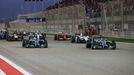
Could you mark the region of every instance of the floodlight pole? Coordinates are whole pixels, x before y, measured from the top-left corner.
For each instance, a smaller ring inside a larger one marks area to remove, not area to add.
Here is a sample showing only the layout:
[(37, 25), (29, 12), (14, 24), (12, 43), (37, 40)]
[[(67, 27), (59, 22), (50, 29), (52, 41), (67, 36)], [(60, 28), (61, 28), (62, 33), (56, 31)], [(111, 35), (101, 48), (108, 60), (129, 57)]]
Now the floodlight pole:
[(72, 33), (74, 33), (75, 26), (74, 21), (73, 9), (73, 2), (75, 1), (72, 0), (72, 6), (71, 13), (72, 17), (71, 15), (72, 19)]
[(43, 11), (44, 3), (42, 1), (42, 24), (41, 22), (42, 26), (42, 30), (44, 33), (44, 29), (43, 20)]
[(105, 29), (105, 32), (108, 32), (108, 24), (106, 12), (106, 8), (105, 3), (99, 3), (99, 5), (100, 5), (102, 10), (102, 14), (104, 17), (104, 21), (105, 27), (102, 28)]

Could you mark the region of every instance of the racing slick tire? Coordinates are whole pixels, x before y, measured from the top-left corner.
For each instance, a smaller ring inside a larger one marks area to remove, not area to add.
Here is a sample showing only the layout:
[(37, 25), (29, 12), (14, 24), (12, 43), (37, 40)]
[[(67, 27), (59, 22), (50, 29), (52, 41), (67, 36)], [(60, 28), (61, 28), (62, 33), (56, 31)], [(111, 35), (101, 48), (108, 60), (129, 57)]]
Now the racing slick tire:
[(75, 37), (73, 35), (71, 38), (71, 43), (74, 43), (75, 41)]
[(44, 48), (48, 48), (48, 44), (47, 40), (44, 40), (44, 44), (45, 42), (44, 47)]
[(86, 42), (86, 48), (91, 48), (91, 44), (92, 46), (91, 41), (89, 38)]
[(94, 50), (95, 49), (94, 46), (91, 46), (91, 49)]
[(25, 44), (25, 48), (29, 48), (29, 45), (27, 44)]
[(91, 48), (91, 44), (86, 44), (86, 48)]
[(25, 41), (24, 46), (25, 44), (25, 48), (29, 48), (29, 46), (28, 41)]
[(11, 41), (10, 37), (7, 36), (6, 39), (7, 41)]
[(22, 47), (25, 47), (25, 44), (23, 40), (22, 43)]
[(58, 34), (54, 35), (54, 40), (57, 40), (57, 35)]
[(95, 45), (92, 44), (91, 47), (92, 50), (96, 49)]
[(76, 43), (80, 43), (80, 38), (78, 37), (77, 36)]
[(112, 41), (112, 44), (113, 48), (111, 49), (115, 50), (116, 49), (116, 45), (115, 41)]

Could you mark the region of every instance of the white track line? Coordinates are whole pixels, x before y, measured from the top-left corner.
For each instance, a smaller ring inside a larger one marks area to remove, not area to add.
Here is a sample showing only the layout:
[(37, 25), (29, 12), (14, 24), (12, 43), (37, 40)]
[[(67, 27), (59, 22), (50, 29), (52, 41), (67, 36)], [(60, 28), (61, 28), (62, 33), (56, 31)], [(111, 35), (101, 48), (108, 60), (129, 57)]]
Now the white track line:
[(17, 65), (9, 60), (9, 59), (6, 58), (1, 55), (0, 56), (1, 60), (2, 59), (10, 65), (25, 75), (32, 75), (30, 73), (26, 71), (22, 68)]
[(1, 69), (0, 70), (0, 75), (6, 75)]

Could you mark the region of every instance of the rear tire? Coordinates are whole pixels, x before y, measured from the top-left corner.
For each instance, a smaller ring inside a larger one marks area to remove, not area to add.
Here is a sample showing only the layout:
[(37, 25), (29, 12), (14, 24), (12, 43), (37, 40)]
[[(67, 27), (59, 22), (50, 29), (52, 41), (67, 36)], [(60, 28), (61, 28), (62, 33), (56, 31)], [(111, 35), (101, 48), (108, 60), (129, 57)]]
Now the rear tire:
[(76, 42), (79, 43), (80, 43), (80, 38), (78, 36)]
[(92, 50), (96, 49), (94, 47), (94, 45), (91, 45)]
[(111, 49), (115, 50), (116, 49), (116, 45), (115, 41), (112, 41), (112, 46), (115, 46)]
[(22, 41), (22, 47), (26, 46), (24, 45), (24, 41)]
[(91, 44), (86, 44), (86, 48), (91, 48)]
[(54, 35), (54, 40), (57, 40), (57, 35)]
[(71, 43), (74, 43), (75, 42), (75, 38), (73, 36), (71, 39)]
[(48, 48), (48, 44), (47, 40), (44, 40), (44, 48)]
[(6, 40), (9, 41), (10, 41), (10, 38), (7, 36)]
[(29, 45), (27, 44), (25, 44), (25, 48), (29, 48)]

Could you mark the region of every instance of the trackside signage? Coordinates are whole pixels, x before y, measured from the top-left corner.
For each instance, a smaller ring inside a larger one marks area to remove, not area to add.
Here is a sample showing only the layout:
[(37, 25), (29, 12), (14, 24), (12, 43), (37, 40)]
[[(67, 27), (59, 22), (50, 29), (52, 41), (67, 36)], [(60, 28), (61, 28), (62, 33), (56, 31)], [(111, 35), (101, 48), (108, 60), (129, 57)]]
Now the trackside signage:
[(46, 18), (26, 18), (26, 22), (28, 23), (39, 22), (46, 22)]

